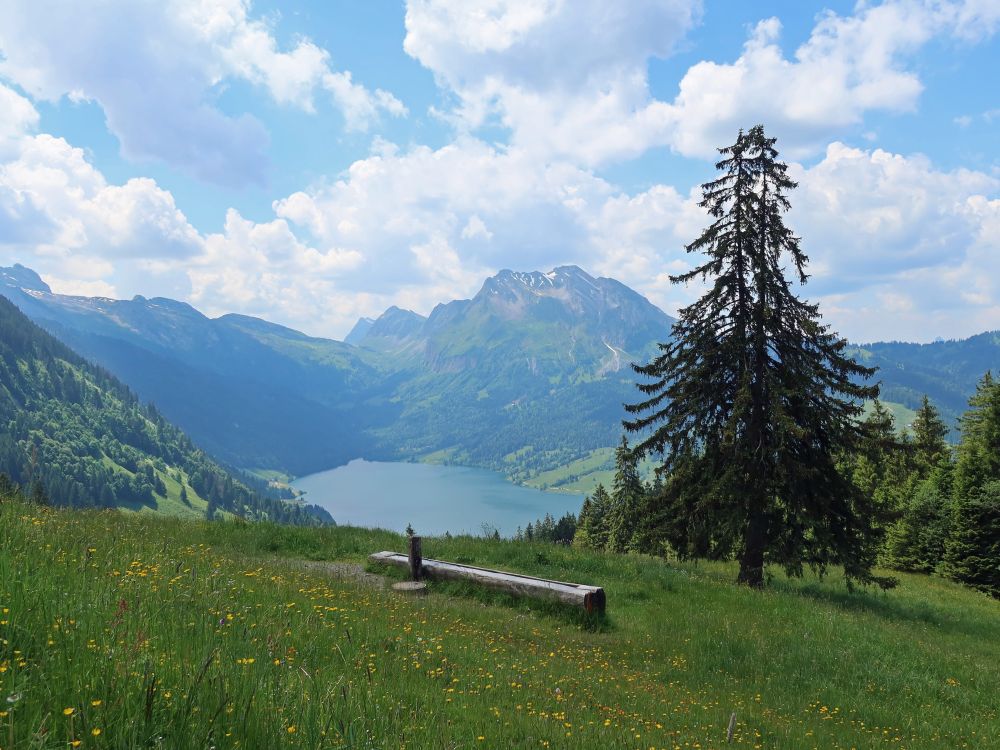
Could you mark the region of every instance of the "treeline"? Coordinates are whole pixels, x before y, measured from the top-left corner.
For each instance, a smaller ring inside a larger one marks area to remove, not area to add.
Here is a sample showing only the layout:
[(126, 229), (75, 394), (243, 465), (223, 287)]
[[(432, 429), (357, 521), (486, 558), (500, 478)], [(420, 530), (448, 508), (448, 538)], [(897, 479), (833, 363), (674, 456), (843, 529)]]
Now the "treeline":
[(249, 487), (196, 448), (185, 434), (165, 420), (152, 405), (144, 405), (115, 377), (86, 361), (29, 321), (11, 302), (0, 297), (0, 472), (10, 484), (23, 488), (27, 496), (39, 502), (75, 507), (154, 506), (167, 496), (169, 482), (180, 502), (190, 505), (195, 499), (207, 504), (206, 515), (211, 518), (220, 511), (255, 519), (267, 519), (282, 523), (309, 524), (331, 520), (324, 511), (282, 501), (276, 494)]
[[(885, 534), (879, 563), (894, 570), (940, 575), (971, 586), (1000, 598), (1000, 382), (988, 372), (980, 381), (964, 415), (959, 420), (960, 440), (957, 447), (948, 443), (949, 428), (934, 405), (925, 397), (912, 424), (898, 432), (890, 412), (877, 401), (867, 418), (870, 438), (857, 454), (839, 457), (838, 469), (872, 499)], [(550, 516), (519, 532), (518, 539), (569, 543), (584, 548), (616, 552), (635, 552), (659, 555), (699, 556), (696, 550), (677, 549), (681, 541), (699, 537), (678, 527), (666, 499), (669, 476), (643, 483), (639, 475), (636, 458), (624, 439), (616, 451), (616, 474), (610, 491), (600, 484), (584, 501), (579, 515), (554, 521)]]

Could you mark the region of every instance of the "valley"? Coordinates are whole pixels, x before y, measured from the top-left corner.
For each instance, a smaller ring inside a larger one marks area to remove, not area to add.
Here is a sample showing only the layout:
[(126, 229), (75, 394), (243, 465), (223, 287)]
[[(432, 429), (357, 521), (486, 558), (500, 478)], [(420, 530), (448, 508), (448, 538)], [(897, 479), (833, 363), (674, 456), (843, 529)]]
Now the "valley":
[[(594, 278), (575, 265), (544, 273), (504, 271), (486, 280), (474, 298), (440, 304), (427, 316), (393, 307), (376, 319), (361, 320), (344, 342), (312, 337), (259, 319), (232, 314), (211, 320), (186, 304), (163, 298), (123, 300), (56, 295), (31, 269), (15, 266), (0, 270), (0, 290), (38, 324), (84, 356), (108, 369), (190, 434), (199, 446), (231, 465), (250, 470), (302, 476), (340, 466), (357, 457), (378, 461), (420, 461), (490, 469), (532, 488), (587, 494), (612, 474), (611, 448), (620, 436), (623, 403), (634, 398), (636, 377), (628, 364), (647, 361), (670, 329), (672, 319), (636, 292), (612, 279)], [(850, 354), (865, 364), (878, 366), (883, 398), (903, 428), (926, 393), (953, 427), (982, 373), (1000, 361), (1000, 334), (992, 331), (964, 340), (926, 344), (878, 343), (852, 346)]]

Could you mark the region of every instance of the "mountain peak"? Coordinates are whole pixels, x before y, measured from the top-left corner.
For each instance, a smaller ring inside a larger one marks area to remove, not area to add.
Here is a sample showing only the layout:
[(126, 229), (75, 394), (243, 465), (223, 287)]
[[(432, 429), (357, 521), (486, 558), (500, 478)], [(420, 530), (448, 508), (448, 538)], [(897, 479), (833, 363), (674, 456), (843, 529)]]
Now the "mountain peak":
[(361, 338), (347, 343), (359, 344), (363, 346), (392, 350), (408, 344), (417, 338), (422, 331), (427, 318), (411, 310), (405, 310), (393, 305), (369, 325)]
[(345, 344), (357, 345), (361, 343), (371, 329), (375, 322), (374, 318), (363, 317), (358, 320), (344, 339)]
[(9, 267), (0, 268), (0, 283), (26, 290), (51, 293), (51, 288), (41, 278), (35, 271), (16, 262), (13, 266)]

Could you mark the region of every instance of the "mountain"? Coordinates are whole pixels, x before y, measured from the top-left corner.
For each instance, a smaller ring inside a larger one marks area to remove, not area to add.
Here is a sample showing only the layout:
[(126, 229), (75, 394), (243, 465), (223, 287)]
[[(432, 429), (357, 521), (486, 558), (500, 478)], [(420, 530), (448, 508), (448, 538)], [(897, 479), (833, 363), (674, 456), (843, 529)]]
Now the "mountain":
[(0, 299), (0, 471), (17, 483), (31, 488), (35, 495), (60, 505), (144, 508), (185, 515), (212, 515), (217, 511), (292, 523), (310, 523), (330, 517), (322, 511), (284, 502), (262, 488), (252, 488), (216, 463), (150, 406), (144, 406), (118, 379), (88, 362), (34, 324), (7, 299)]
[[(376, 319), (361, 319), (345, 342), (316, 338), (255, 318), (233, 314), (211, 320), (186, 304), (160, 298), (121, 301), (54, 294), (32, 270), (17, 266), (0, 270), (0, 290), (43, 327), (87, 357), (114, 373), (191, 435), (196, 443), (231, 465), (303, 474), (336, 466), (353, 458), (444, 461), (497, 469), (520, 481), (568, 486), (577, 476), (607, 465), (621, 433), (622, 404), (637, 398), (630, 362), (646, 362), (669, 332), (673, 319), (635, 291), (612, 279), (593, 277), (574, 265), (545, 272), (502, 271), (487, 279), (474, 297), (437, 305), (427, 317), (392, 306)], [(1000, 369), (1000, 335), (990, 333), (960, 341), (925, 344), (878, 343), (852, 347), (852, 355), (878, 367), (884, 396), (904, 426), (925, 392), (951, 421), (962, 412), (976, 382), (987, 369)]]
[[(372, 321), (363, 335), (356, 336), (354, 343), (359, 346), (397, 356), (408, 350), (412, 344), (420, 345), (422, 329), (426, 319), (415, 312), (391, 306), (380, 317)], [(366, 319), (361, 319), (352, 331), (353, 334)]]
[(385, 445), (390, 442), (402, 456), (427, 456), (496, 469), (523, 479), (539, 471), (556, 468), (618, 441), (623, 402), (632, 398), (635, 390), (629, 364), (650, 356), (656, 341), (668, 335), (672, 319), (637, 293), (613, 279), (594, 278), (576, 266), (564, 266), (547, 273), (503, 271), (488, 279), (474, 298), (438, 305), (425, 320), (414, 313), (391, 308), (376, 321), (359, 345), (395, 359), (407, 372), (393, 391), (403, 409), (391, 426), (374, 431)]
[(878, 377), (882, 382), (882, 399), (891, 403), (897, 403), (914, 410), (918, 407), (924, 394), (928, 394), (949, 424), (956, 427), (958, 417), (967, 409), (969, 396), (975, 391), (976, 382), (990, 369), (995, 373), (1000, 369), (1000, 331), (983, 333), (963, 340), (938, 341), (925, 344), (895, 342), (881, 342), (854, 347), (849, 351), (855, 358), (867, 365), (879, 367)]
[(438, 305), (427, 318), (393, 307), (377, 319), (357, 344), (385, 353), (420, 352), (427, 367), (436, 372), (456, 372), (471, 368), (490, 371), (520, 369), (522, 362), (533, 374), (560, 377), (576, 371), (593, 376), (618, 371), (629, 364), (624, 355), (641, 352), (668, 333), (673, 320), (639, 294), (613, 279), (592, 277), (577, 266), (564, 266), (547, 273), (502, 271), (487, 280), (475, 298)]
[(344, 342), (351, 345), (358, 345), (370, 330), (375, 321), (373, 318), (361, 317), (345, 338)]
[(210, 319), (189, 305), (169, 299), (136, 297), (127, 301), (53, 294), (30, 270), (16, 267), (0, 270), (0, 291), (36, 322), (80, 354), (108, 369), (190, 434), (201, 447), (230, 464), (251, 468), (280, 468), (297, 474), (342, 463), (361, 453), (376, 455), (378, 449), (365, 441), (363, 418), (379, 418), (377, 398), (369, 404), (370, 413), (363, 414), (358, 406), (371, 384), (382, 382), (373, 362), (379, 357), (341, 342), (313, 338), (288, 328), (239, 314)]

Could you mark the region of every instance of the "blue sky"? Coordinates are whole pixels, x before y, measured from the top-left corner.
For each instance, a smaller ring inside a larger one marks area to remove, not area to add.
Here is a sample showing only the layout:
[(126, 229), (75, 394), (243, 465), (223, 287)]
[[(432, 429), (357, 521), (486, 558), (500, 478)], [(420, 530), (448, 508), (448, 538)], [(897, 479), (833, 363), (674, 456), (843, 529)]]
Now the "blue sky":
[(991, 0), (890, 0), (886, 2), (718, 2), (709, 0), (409, 0), (397, 3), (102, 0), (96, 4), (8, 0), (0, 8), (0, 260), (34, 266), (58, 292), (122, 297), (163, 295), (184, 299), (211, 315), (234, 311), (264, 317), (319, 335), (342, 336), (357, 318), (396, 304), (426, 313), (438, 302), (474, 294), (486, 276), (506, 267), (531, 271), (569, 262), (632, 285), (669, 312), (693, 299), (700, 289), (672, 286), (667, 277), (693, 262), (682, 250), (705, 226), (696, 186), (713, 176), (714, 148), (732, 142), (738, 128), (764, 122), (800, 184), (789, 219), (812, 259), (812, 279), (802, 293), (820, 302), (827, 320), (852, 340), (948, 338), (1000, 327), (1000, 89), (999, 4)]

